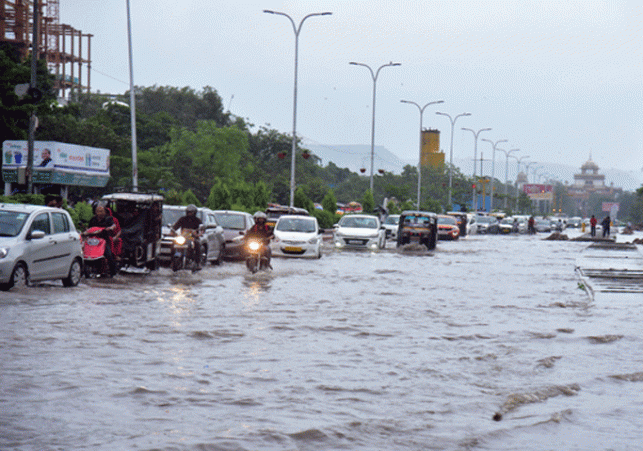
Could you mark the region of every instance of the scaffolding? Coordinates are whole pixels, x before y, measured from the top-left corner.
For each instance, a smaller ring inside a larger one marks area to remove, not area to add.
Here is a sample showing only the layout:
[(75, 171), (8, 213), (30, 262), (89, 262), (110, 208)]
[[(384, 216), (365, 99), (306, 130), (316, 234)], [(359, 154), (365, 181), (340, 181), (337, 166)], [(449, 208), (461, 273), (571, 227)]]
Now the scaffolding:
[[(59, 18), (59, 0), (39, 0), (38, 52), (40, 56), (46, 60), (49, 70), (55, 77), (54, 87), (58, 98), (65, 99), (74, 92), (90, 92), (91, 84), (91, 34), (85, 34), (69, 25), (61, 24)], [(11, 43), (18, 51), (24, 60), (27, 57), (32, 47), (32, 23), (34, 4), (33, 0), (0, 0), (0, 42)]]

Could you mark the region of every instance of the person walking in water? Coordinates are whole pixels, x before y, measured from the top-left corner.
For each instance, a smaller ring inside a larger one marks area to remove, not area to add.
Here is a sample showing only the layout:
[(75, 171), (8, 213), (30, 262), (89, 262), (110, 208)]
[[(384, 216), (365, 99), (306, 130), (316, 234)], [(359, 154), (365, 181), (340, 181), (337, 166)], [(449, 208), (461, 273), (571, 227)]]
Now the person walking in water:
[(611, 221), (610, 216), (606, 216), (603, 220), (601, 224), (603, 229), (603, 238), (608, 237), (609, 239), (610, 233), (610, 229)]
[(592, 237), (595, 237), (596, 235), (596, 230), (597, 220), (594, 215), (592, 215), (590, 220), (591, 232), (590, 232)]

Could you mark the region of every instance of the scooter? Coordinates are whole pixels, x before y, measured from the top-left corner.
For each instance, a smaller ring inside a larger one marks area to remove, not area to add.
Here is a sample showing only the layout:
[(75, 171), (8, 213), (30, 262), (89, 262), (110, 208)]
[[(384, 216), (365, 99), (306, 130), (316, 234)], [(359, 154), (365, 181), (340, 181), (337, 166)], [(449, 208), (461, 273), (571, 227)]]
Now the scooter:
[(182, 231), (180, 235), (174, 237), (172, 253), (171, 267), (174, 272), (183, 269), (191, 268), (194, 272), (198, 267), (198, 259), (200, 256), (195, 255), (195, 238), (191, 231)]
[(92, 227), (85, 232), (85, 236), (82, 241), (83, 249), (84, 273), (86, 278), (94, 278), (102, 276), (109, 273), (108, 263), (105, 257), (105, 249), (107, 244), (107, 240), (97, 235), (105, 229), (101, 227)]
[(266, 245), (260, 240), (253, 238), (251, 238), (246, 241), (246, 251), (247, 255), (246, 260), (246, 265), (249, 271), (254, 274), (260, 270), (273, 269), (270, 263), (270, 259), (267, 254), (265, 249)]

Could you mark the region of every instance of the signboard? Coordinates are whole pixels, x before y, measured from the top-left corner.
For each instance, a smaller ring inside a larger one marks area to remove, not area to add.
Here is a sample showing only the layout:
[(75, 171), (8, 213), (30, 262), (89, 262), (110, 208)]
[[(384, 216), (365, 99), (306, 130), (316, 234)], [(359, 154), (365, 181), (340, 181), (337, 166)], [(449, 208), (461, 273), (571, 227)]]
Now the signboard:
[[(34, 173), (33, 182), (38, 183), (52, 183), (70, 185), (95, 186), (105, 186), (110, 176), (109, 167), (110, 151), (106, 149), (49, 141), (35, 141), (33, 159)], [(18, 168), (27, 167), (28, 145), (27, 141), (4, 141), (2, 151), (2, 168), (4, 182), (14, 182), (18, 180)]]
[[(69, 170), (73, 172), (94, 172), (109, 175), (109, 159), (110, 151), (106, 149), (55, 142), (41, 141), (34, 141), (34, 168), (56, 168), (64, 171)], [(27, 141), (3, 141), (3, 168), (8, 169), (27, 165), (27, 158), (28, 146)]]
[(523, 192), (526, 193), (531, 200), (538, 200), (553, 201), (553, 185), (537, 184), (524, 184), (523, 187)]
[(553, 192), (553, 185), (539, 184), (523, 184), (523, 192), (527, 194), (538, 194), (549, 193)]
[(612, 202), (603, 202), (602, 205), (602, 211), (604, 212), (608, 212), (612, 215), (615, 216), (615, 212), (618, 212), (620, 208), (620, 203)]

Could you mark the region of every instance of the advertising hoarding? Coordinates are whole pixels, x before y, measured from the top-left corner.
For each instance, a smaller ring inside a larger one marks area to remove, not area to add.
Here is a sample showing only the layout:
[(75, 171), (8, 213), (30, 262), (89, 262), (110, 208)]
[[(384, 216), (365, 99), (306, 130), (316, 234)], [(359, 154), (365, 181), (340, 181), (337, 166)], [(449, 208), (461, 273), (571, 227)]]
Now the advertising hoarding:
[[(106, 185), (110, 175), (109, 169), (110, 151), (106, 149), (49, 141), (34, 141), (33, 165), (34, 169), (33, 179), (34, 183), (51, 183), (67, 185), (94, 186), (102, 187)], [(27, 167), (28, 145), (27, 141), (4, 141), (2, 151), (2, 170), (4, 182), (18, 182), (18, 169)]]

